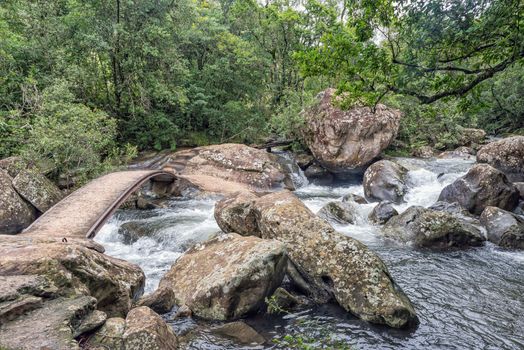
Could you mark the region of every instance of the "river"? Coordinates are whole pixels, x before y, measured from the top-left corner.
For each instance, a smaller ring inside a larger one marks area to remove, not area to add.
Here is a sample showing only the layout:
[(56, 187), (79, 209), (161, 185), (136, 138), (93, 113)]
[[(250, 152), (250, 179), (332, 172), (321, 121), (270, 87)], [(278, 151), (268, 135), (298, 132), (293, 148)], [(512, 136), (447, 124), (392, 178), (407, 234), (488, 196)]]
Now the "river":
[[(359, 216), (355, 225), (334, 225), (337, 230), (364, 243), (385, 261), (394, 279), (410, 298), (420, 320), (419, 326), (410, 330), (396, 330), (364, 322), (332, 304), (313, 307), (304, 307), (288, 314), (277, 316), (259, 314), (245, 320), (268, 340), (267, 344), (255, 349), (273, 349), (290, 348), (290, 343), (297, 339), (312, 343), (311, 349), (321, 348), (313, 339), (321, 339), (325, 342), (345, 344), (357, 349), (524, 349), (524, 252), (503, 250), (489, 243), (482, 247), (463, 250), (437, 251), (421, 250), (382, 239), (379, 232), (380, 228), (369, 223), (366, 217), (375, 204), (358, 205)], [(119, 210), (94, 239), (106, 247), (106, 253), (139, 264), (146, 274), (146, 292), (153, 292), (162, 276), (182, 252), (196, 242), (201, 241), (220, 231), (213, 217), (213, 209), (216, 198), (176, 199), (169, 202), (169, 208), (145, 211), (131, 210)], [(405, 197), (406, 203), (396, 206), (399, 213), (412, 205), (430, 206), (436, 201), (442, 188), (464, 174), (472, 164), (472, 160), (425, 160), (398, 158), (398, 162), (410, 169), (408, 174), (409, 192)], [(189, 349), (253, 349), (213, 335), (209, 330), (214, 325), (189, 319), (172, 320), (169, 314), (164, 316), (179, 335), (192, 330), (194, 335), (184, 346)], [(295, 193), (314, 213), (329, 201), (339, 199), (348, 193), (363, 194), (362, 185), (356, 180), (329, 186), (319, 186), (299, 180), (303, 185)], [(139, 221), (154, 228), (154, 235), (140, 239), (132, 244), (124, 244), (118, 228), (127, 221)], [(293, 335), (290, 341), (284, 335)]]

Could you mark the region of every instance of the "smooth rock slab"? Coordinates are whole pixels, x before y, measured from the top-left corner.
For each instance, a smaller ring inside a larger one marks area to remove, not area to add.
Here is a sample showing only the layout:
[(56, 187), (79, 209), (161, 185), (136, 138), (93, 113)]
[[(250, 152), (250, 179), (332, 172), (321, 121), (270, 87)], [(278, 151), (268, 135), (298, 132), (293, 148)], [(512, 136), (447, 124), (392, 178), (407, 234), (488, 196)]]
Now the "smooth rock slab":
[(170, 270), (162, 279), (157, 290), (150, 299), (155, 299), (156, 295), (170, 295), (163, 289), (171, 289), (174, 293), (174, 302), (178, 305), (187, 305), (196, 316), (207, 319), (216, 320), (224, 320), (235, 319), (257, 310), (264, 305), (264, 301), (280, 284), (284, 276), (287, 259), (284, 245), (279, 242), (270, 240), (264, 240), (254, 237), (243, 237), (237, 234), (223, 235), (193, 247), (177, 260)]
[(13, 180), (13, 186), (20, 195), (42, 213), (46, 211), (63, 198), (61, 191), (49, 180), (43, 175), (35, 172), (31, 172), (26, 170), (21, 170)]

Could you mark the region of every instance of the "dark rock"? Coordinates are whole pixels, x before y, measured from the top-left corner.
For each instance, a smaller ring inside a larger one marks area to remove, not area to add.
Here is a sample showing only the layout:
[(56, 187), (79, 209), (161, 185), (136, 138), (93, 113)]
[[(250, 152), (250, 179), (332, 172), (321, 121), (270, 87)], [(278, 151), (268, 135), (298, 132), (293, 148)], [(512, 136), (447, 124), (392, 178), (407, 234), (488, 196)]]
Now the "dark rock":
[(425, 208), (418, 206), (412, 206), (399, 215), (392, 217), (385, 225), (382, 231), (385, 237), (390, 238), (406, 243), (411, 243), (416, 247), (423, 247), (439, 249), (453, 247), (459, 247), (478, 246), (482, 245), (485, 239), (481, 231), (475, 226), (447, 212), (443, 212)]
[(295, 159), (298, 165), (303, 171), (307, 169), (315, 161), (313, 156), (311, 154), (302, 152), (295, 155)]
[(524, 218), (513, 214), (499, 208), (489, 206), (484, 209), (480, 218), (481, 222), (486, 227), (488, 235), (488, 240), (502, 247), (509, 248), (524, 249)]
[(36, 211), (21, 198), (12, 185), (12, 179), (4, 170), (0, 170), (0, 234), (14, 234), (18, 233), (30, 225), (36, 217)]
[(155, 232), (154, 228), (147, 222), (134, 221), (130, 221), (122, 224), (118, 230), (118, 234), (122, 236), (124, 244), (131, 244), (143, 237), (148, 237), (152, 236)]
[(366, 199), (363, 197), (362, 196), (351, 193), (344, 196), (343, 195), (342, 202), (354, 202), (358, 204), (366, 204), (368, 203)]
[(513, 184), (517, 189), (519, 191), (520, 199), (523, 200), (524, 200), (524, 182), (514, 182)]
[(265, 343), (265, 339), (256, 331), (251, 327), (245, 323), (241, 321), (237, 321), (222, 325), (213, 329), (213, 333), (230, 338), (231, 338), (243, 344), (255, 345), (259, 345)]
[(509, 180), (515, 182), (524, 181), (524, 136), (514, 136), (490, 143), (480, 148), (477, 154), (477, 161), (480, 163), (486, 163), (505, 173)]
[(518, 190), (511, 184), (503, 173), (486, 164), (475, 164), (468, 172), (468, 173), (443, 189), (439, 197), (438, 201), (456, 202), (474, 214), (480, 215), (486, 206), (494, 206), (509, 210), (513, 210), (518, 203), (519, 197)]
[(315, 162), (309, 166), (304, 172), (304, 174), (308, 180), (321, 185), (328, 185), (332, 183), (334, 179), (333, 175), (319, 164)]
[(292, 307), (302, 302), (295, 296), (285, 289), (280, 286), (273, 294), (269, 300), (267, 311), (270, 314), (277, 314), (282, 312), (286, 312)]
[(331, 222), (343, 224), (354, 224), (356, 215), (355, 209), (350, 203), (346, 202), (339, 202), (333, 201), (328, 203), (323, 207), (320, 210), (317, 215)]
[(402, 166), (387, 160), (382, 160), (372, 164), (365, 172), (364, 175), (363, 184), (365, 197), (370, 201), (390, 201), (394, 203), (399, 203), (403, 201), (403, 197), (407, 191), (407, 187), (405, 182), (405, 178), (408, 170)]
[(383, 201), (378, 204), (374, 207), (372, 211), (367, 218), (373, 223), (380, 224), (385, 224), (389, 219), (398, 214), (397, 210), (393, 207), (391, 202), (387, 201)]

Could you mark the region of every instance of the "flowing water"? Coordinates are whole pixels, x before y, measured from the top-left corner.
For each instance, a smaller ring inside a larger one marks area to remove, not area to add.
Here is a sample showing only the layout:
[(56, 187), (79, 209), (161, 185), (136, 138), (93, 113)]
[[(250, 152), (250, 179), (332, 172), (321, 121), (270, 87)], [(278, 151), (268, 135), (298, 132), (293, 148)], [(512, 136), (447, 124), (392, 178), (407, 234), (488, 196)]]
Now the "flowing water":
[[(356, 225), (335, 225), (338, 231), (362, 241), (385, 261), (394, 279), (410, 298), (420, 319), (419, 327), (409, 330), (396, 330), (363, 322), (332, 304), (306, 308), (281, 316), (258, 315), (245, 320), (270, 341), (259, 349), (280, 348), (291, 348), (294, 341), (315, 339), (330, 343), (349, 344), (352, 349), (524, 349), (524, 253), (503, 250), (489, 243), (482, 247), (465, 250), (443, 251), (416, 250), (409, 246), (386, 241), (380, 237), (379, 228), (370, 224), (366, 217), (375, 204), (356, 205), (359, 215)], [(168, 208), (149, 211), (120, 210), (97, 236), (96, 240), (105, 246), (107, 254), (134, 262), (142, 267), (147, 277), (146, 292), (153, 291), (161, 277), (181, 253), (195, 242), (204, 240), (220, 231), (213, 218), (213, 206), (216, 198), (184, 199), (170, 201)], [(411, 205), (429, 206), (436, 201), (442, 188), (466, 172), (472, 163), (464, 160), (439, 160), (425, 161), (405, 158), (397, 160), (409, 169), (409, 190), (404, 204), (396, 207), (401, 212)], [(305, 183), (295, 192), (310, 209), (316, 212), (329, 201), (336, 200), (349, 193), (363, 194), (361, 183), (356, 180), (331, 186), (319, 186)], [(169, 321), (179, 335), (192, 329), (195, 336), (186, 344), (189, 349), (252, 349), (215, 336), (209, 331), (211, 325), (188, 319)], [(129, 245), (124, 244), (118, 229), (123, 222), (137, 221), (154, 228), (154, 234)], [(311, 348), (322, 348), (318, 342)], [(286, 334), (294, 337), (284, 339)]]

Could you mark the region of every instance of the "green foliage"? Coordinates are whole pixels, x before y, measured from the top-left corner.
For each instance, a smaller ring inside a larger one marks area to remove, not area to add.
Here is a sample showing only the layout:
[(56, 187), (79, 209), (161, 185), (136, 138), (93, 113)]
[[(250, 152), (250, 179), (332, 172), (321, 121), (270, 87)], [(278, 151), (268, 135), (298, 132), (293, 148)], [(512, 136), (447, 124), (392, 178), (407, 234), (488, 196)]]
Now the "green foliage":
[(273, 339), (273, 341), (277, 346), (277, 348), (285, 349), (308, 350), (320, 349), (333, 350), (351, 350), (352, 348), (343, 340), (336, 339), (330, 329), (316, 320), (305, 320), (303, 319), (298, 321), (299, 330), (290, 332), (282, 337)]
[(135, 151), (131, 146), (121, 150), (115, 145), (116, 133), (116, 120), (111, 118), (104, 112), (95, 110), (74, 101), (74, 97), (65, 83), (60, 82), (43, 91), (41, 98), (41, 104), (35, 106), (34, 118), (21, 151), (22, 155), (30, 162), (52, 164), (55, 176), (74, 177), (84, 180), (100, 174), (114, 166), (123, 158), (134, 155)]

